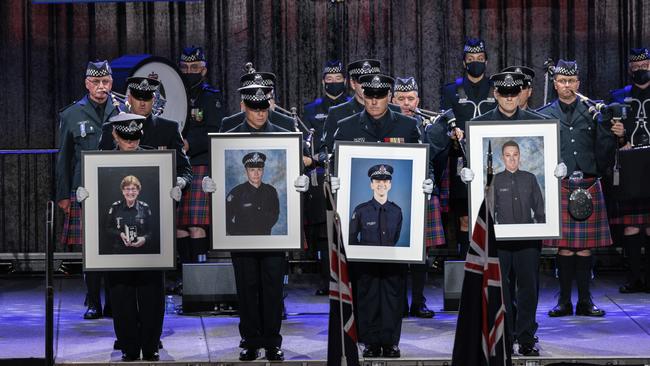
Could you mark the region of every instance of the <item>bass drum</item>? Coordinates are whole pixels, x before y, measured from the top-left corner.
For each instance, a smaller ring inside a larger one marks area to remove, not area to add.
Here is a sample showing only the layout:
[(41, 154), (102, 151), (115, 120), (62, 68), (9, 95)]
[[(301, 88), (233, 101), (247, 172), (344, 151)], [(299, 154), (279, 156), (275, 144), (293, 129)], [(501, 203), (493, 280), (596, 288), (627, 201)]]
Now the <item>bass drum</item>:
[(187, 117), (188, 109), (188, 98), (181, 75), (176, 65), (168, 59), (161, 57), (145, 54), (143, 55), (126, 55), (111, 61), (111, 67), (113, 71), (113, 90), (119, 93), (126, 94), (126, 82), (127, 78), (133, 76), (154, 78), (160, 81), (161, 85), (159, 89), (156, 93), (156, 101), (153, 108), (153, 113), (164, 118), (178, 122), (179, 126), (179, 131), (182, 131)]

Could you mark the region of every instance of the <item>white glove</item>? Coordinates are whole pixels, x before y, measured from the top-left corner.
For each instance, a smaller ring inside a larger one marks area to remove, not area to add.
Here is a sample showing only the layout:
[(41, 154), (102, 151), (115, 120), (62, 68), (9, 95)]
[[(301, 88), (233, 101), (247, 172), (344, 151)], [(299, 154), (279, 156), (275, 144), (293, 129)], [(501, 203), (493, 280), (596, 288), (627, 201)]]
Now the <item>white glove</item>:
[(422, 189), (424, 194), (426, 194), (430, 195), (433, 191), (434, 186), (434, 182), (429, 178), (425, 180), (424, 180), (422, 184)]
[(309, 187), (309, 177), (303, 174), (304, 175), (298, 176), (294, 182), (294, 188), (295, 188), (297, 192), (304, 192), (308, 191)]
[(79, 186), (76, 191), (75, 193), (76, 197), (76, 201), (80, 203), (86, 200), (89, 196), (89, 192), (83, 186)]
[(170, 196), (174, 201), (178, 202), (181, 200), (182, 194), (181, 188), (179, 186), (175, 186), (171, 188), (170, 192)]
[(181, 190), (185, 188), (186, 184), (186, 183), (185, 179), (181, 178), (182, 177), (177, 177), (176, 180), (176, 186), (178, 186)]
[(567, 165), (566, 167), (565, 163), (562, 162), (558, 164), (557, 164), (554, 171), (554, 175), (555, 177), (560, 179), (564, 178), (567, 174)]
[(332, 192), (334, 195), (340, 188), (340, 178), (338, 177), (333, 176), (331, 177), (330, 178), (330, 184)]
[(467, 168), (463, 168), (460, 172), (460, 174), (459, 174), (462, 181), (467, 184), (469, 182), (473, 181), (473, 180), (475, 176), (474, 172), (471, 169)]
[(202, 188), (203, 192), (208, 193), (214, 193), (216, 190), (217, 186), (215, 182), (211, 177), (207, 176), (205, 176), (202, 181)]

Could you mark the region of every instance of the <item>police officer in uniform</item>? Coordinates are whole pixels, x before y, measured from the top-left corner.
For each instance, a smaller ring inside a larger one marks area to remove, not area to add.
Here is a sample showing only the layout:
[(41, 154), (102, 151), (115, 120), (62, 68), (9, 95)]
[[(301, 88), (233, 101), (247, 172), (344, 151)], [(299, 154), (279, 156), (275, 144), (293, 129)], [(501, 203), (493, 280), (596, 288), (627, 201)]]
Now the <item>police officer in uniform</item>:
[[(274, 90), (276, 82), (276, 78), (275, 74), (267, 72), (260, 72), (254, 71), (240, 76), (241, 87), (246, 87), (252, 85), (259, 85), (271, 88), (271, 99), (269, 100), (270, 106), (268, 113), (269, 115), (269, 121), (274, 125), (288, 131), (296, 131), (295, 121), (290, 116), (274, 111)], [(245, 113), (243, 110), (238, 113), (227, 117), (223, 119), (220, 129), (220, 132), (228, 132), (239, 125), (245, 122)]]
[[(351, 270), (359, 274), (358, 284), (355, 288), (358, 298), (359, 339), (367, 345), (363, 352), (364, 357), (386, 357), (393, 358), (400, 357), (399, 341), (401, 333), (402, 314), (404, 313), (405, 282), (406, 264), (353, 263)], [(394, 81), (391, 77), (379, 74), (368, 74), (359, 78), (360, 85), (363, 89), (364, 108), (362, 112), (339, 121), (335, 136), (336, 141), (419, 143), (420, 136), (416, 120), (388, 109), (390, 94)], [(423, 182), (423, 192), (430, 195), (433, 190), (433, 181), (428, 179)], [(339, 177), (332, 177), (332, 187), (335, 192), (340, 186)], [(372, 301), (382, 295), (381, 303)], [(370, 284), (382, 284), (379, 286), (367, 286)]]
[(207, 71), (207, 62), (204, 50), (200, 47), (191, 46), (183, 49), (179, 59), (179, 67), (189, 99), (189, 113), (184, 126), (183, 135), (184, 148), (192, 166), (193, 179), (188, 189), (184, 191), (182, 199), (177, 211), (177, 245), (182, 263), (190, 263), (199, 260), (204, 261), (209, 248), (207, 233), (210, 223), (210, 208), (209, 195), (202, 191), (201, 187), (203, 178), (208, 175), (210, 156), (209, 152), (210, 140), (207, 134), (213, 132), (218, 132), (225, 113), (221, 92), (206, 81)]
[[(520, 109), (530, 112), (530, 113), (539, 114), (535, 109), (529, 106), (529, 102), (532, 95), (533, 87), (533, 81), (536, 75), (533, 69), (525, 66), (510, 66), (505, 68), (500, 72), (506, 72), (521, 73), (525, 76), (522, 91), (519, 96), (519, 105)], [(545, 116), (539, 115), (543, 118), (547, 118)]]
[[(131, 77), (127, 79), (127, 98), (132, 113), (143, 116), (147, 119), (143, 122), (142, 135), (140, 142), (141, 145), (150, 147), (156, 149), (171, 149), (176, 150), (176, 157), (177, 175), (176, 185), (181, 191), (191, 183), (192, 179), (192, 169), (186, 154), (183, 149), (183, 140), (180, 133), (178, 123), (152, 114), (155, 95), (160, 84), (158, 80), (146, 77)], [(99, 145), (101, 150), (111, 150), (115, 147), (112, 137), (112, 126), (105, 123)]]
[[(97, 150), (102, 126), (110, 117), (118, 112), (110, 95), (113, 81), (112, 72), (108, 61), (88, 62), (85, 77), (85, 84), (88, 94), (81, 100), (61, 110), (59, 115), (60, 127), (60, 143), (56, 166), (56, 198), (58, 205), (65, 213), (65, 218), (61, 241), (64, 245), (79, 245), (83, 244), (81, 233), (81, 208), (75, 196), (75, 191), (81, 182), (81, 152), (88, 150)], [(87, 310), (84, 315), (84, 319), (96, 319), (102, 316), (100, 292), (102, 272), (85, 272), (84, 277), (87, 288), (86, 300)], [(103, 315), (110, 316), (110, 305), (108, 293), (106, 293), (106, 305)]]
[(250, 152), (241, 159), (246, 171), (247, 182), (238, 185), (231, 190), (226, 198), (226, 227), (227, 235), (270, 235), (273, 227), (277, 222), (279, 215), (279, 200), (277, 190), (272, 186), (262, 181), (263, 177), (266, 155), (260, 152)]
[[(312, 183), (306, 197), (305, 203), (306, 233), (307, 239), (310, 249), (317, 250), (321, 266), (321, 273), (319, 286), (315, 295), (327, 295), (329, 291), (330, 270), (329, 255), (326, 226), (326, 215), (325, 198), (323, 192), (324, 171), (323, 167), (314, 166), (310, 174)], [(340, 60), (326, 61), (322, 74), (322, 84), (324, 92), (323, 96), (304, 106), (303, 120), (306, 126), (314, 131), (311, 137), (311, 143), (315, 152), (319, 151), (325, 121), (328, 115), (329, 108), (349, 101), (350, 97), (346, 95), (346, 85), (345, 70)], [(313, 185), (315, 180), (317, 184)]]
[[(634, 293), (643, 291), (650, 292), (650, 226), (650, 200), (644, 199), (617, 201), (617, 217), (611, 218), (611, 223), (623, 225), (623, 244), (629, 267), (626, 283), (619, 288), (620, 293)], [(610, 101), (632, 106), (627, 112), (627, 118), (622, 121), (626, 134), (617, 140), (619, 147), (623, 149), (645, 146), (649, 143), (647, 134), (641, 128), (637, 129), (636, 122), (639, 117), (647, 120), (650, 106), (643, 108), (643, 103), (650, 98), (650, 54), (647, 48), (632, 48), (629, 53), (628, 60), (628, 74), (631, 78), (632, 84), (610, 92)], [(644, 245), (645, 249), (645, 281), (642, 280), (641, 271), (641, 249)], [(634, 137), (634, 146), (632, 146), (632, 134), (636, 129), (637, 133)], [(645, 225), (645, 233), (641, 232)], [(633, 99), (626, 102), (626, 98)]]
[[(560, 284), (560, 294), (557, 305), (547, 314), (554, 317), (573, 315), (573, 306), (571, 300), (571, 289), (574, 276), (578, 290), (578, 302), (576, 306), (576, 315), (601, 317), (605, 315), (605, 311), (594, 305), (589, 288), (590, 284), (592, 262), (591, 249), (612, 245), (604, 199), (599, 178), (613, 159), (616, 140), (609, 118), (595, 121), (585, 105), (579, 101), (575, 93), (579, 90), (578, 66), (575, 61), (567, 61), (560, 59), (554, 69), (554, 86), (558, 94), (558, 99), (538, 110), (538, 112), (560, 121), (560, 139), (561, 159), (567, 167), (569, 178), (562, 180), (561, 188), (562, 208), (562, 239), (544, 241), (544, 245), (558, 247), (558, 255), (556, 259), (557, 271)], [(583, 220), (576, 219), (569, 212), (569, 195), (579, 188), (586, 190), (592, 198), (593, 210), (590, 216)]]
[[(456, 120), (456, 124), (461, 130), (465, 130), (465, 122), (486, 112), (493, 109), (496, 105), (493, 98), (491, 81), (485, 76), (485, 72), (488, 60), (485, 44), (483, 40), (475, 38), (471, 38), (466, 41), (463, 51), (463, 65), (465, 69), (465, 76), (456, 80), (444, 86), (441, 93), (441, 109), (446, 110), (452, 109)], [(456, 237), (461, 257), (465, 257), (469, 245), (467, 201), (467, 186), (463, 184), (459, 176), (459, 171), (468, 164), (463, 157), (459, 145), (455, 143), (449, 153), (449, 177), (450, 205), (453, 209), (455, 215), (458, 219), (456, 230)]]

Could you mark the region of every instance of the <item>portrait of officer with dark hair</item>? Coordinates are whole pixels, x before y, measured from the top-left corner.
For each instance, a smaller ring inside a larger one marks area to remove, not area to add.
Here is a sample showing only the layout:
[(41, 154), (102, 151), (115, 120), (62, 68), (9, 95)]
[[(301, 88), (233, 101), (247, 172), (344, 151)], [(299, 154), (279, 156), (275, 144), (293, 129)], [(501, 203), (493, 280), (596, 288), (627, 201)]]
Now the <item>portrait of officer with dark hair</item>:
[(495, 175), (494, 180), (495, 204), (495, 218), (496, 224), (519, 224), (542, 223), (546, 223), (545, 208), (544, 200), (541, 189), (536, 177), (533, 173), (526, 171), (520, 169), (520, 161), (521, 157), (519, 144), (513, 140), (508, 140), (502, 146), (502, 159), (505, 167), (503, 171)]
[(278, 222), (280, 211), (279, 197), (276, 189), (271, 185), (263, 182), (265, 162), (267, 158), (263, 152), (250, 152), (241, 159), (244, 166), (247, 181), (236, 186), (226, 195), (226, 229), (227, 235), (271, 235), (273, 226)]

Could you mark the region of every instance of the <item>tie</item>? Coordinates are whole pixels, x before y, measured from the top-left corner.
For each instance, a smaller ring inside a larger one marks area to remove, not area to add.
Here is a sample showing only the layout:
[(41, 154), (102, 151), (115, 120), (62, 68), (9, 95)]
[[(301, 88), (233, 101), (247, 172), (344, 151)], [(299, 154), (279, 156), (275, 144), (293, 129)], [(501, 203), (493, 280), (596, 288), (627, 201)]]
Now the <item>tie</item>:
[(521, 206), (518, 188), (516, 183), (515, 176), (511, 174), (511, 190), (512, 194), (513, 216), (514, 222), (527, 222), (523, 219), (522, 214)]
[(387, 235), (387, 227), (386, 218), (385, 207), (382, 205), (379, 210), (379, 218), (380, 240), (380, 245), (388, 244)]

